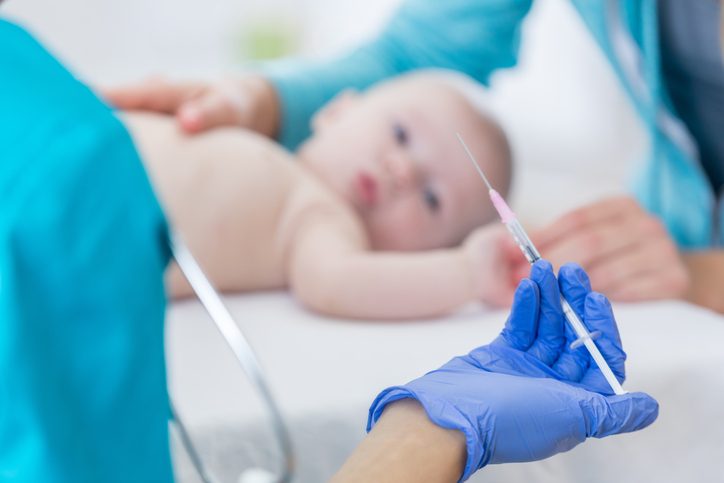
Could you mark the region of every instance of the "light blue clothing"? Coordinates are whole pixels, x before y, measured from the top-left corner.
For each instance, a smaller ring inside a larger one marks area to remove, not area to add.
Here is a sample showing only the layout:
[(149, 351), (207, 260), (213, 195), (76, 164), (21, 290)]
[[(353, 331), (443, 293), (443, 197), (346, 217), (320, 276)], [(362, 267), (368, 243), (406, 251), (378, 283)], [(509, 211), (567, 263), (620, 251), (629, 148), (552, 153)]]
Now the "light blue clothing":
[(724, 58), (721, 46), (721, 0), (694, 0), (687, 2), (676, 0), (659, 0), (659, 25), (661, 36), (662, 67), (666, 86), (677, 112), (697, 142), (699, 158), (716, 193), (724, 190), (724, 115)]
[[(268, 69), (268, 75), (278, 92), (282, 107), (281, 141), (293, 149), (307, 136), (310, 115), (344, 87), (366, 88), (377, 81), (412, 69), (438, 67), (460, 71), (483, 83), (487, 83), (491, 73), (496, 69), (515, 65), (520, 36), (520, 26), (531, 6), (533, 0), (407, 0), (377, 39), (336, 61), (317, 64), (287, 63)], [(633, 182), (633, 188), (640, 202), (648, 209), (662, 218), (674, 238), (684, 249), (710, 246), (714, 235), (714, 219), (721, 220), (723, 210), (716, 210), (717, 200), (698, 161), (693, 142), (680, 121), (672, 115), (671, 102), (664, 90), (660, 65), (656, 0), (570, 0), (607, 57), (647, 127), (652, 141), (651, 156), (642, 163)], [(645, 57), (639, 79), (632, 79), (616, 47), (612, 26), (617, 18), (623, 28), (616, 31), (632, 38), (631, 45)], [(724, 223), (719, 223), (719, 230), (724, 229)]]
[(109, 110), (22, 29), (0, 19), (0, 261), (0, 481), (37, 483), (172, 482), (168, 434), (169, 411), (163, 348), (164, 295), (163, 272), (168, 258), (166, 224), (139, 158), (125, 129)]

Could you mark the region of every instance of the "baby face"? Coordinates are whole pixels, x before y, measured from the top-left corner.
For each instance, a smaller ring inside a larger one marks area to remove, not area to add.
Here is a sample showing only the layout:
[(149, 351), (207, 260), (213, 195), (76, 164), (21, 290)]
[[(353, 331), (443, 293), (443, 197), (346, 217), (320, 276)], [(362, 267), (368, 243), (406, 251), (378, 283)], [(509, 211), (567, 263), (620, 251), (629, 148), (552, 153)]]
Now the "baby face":
[(488, 176), (503, 193), (508, 189), (509, 157), (504, 136), (498, 127), (475, 111), (460, 93), (446, 83), (417, 74), (382, 84), (364, 94), (346, 93), (334, 100), (317, 115), (313, 123), (313, 136), (300, 148), (299, 155), (303, 163), (358, 212), (365, 225), (372, 248), (378, 250), (426, 250), (456, 245), (474, 228), (490, 220), (494, 213), (485, 188), (455, 136), (456, 131), (463, 136)]

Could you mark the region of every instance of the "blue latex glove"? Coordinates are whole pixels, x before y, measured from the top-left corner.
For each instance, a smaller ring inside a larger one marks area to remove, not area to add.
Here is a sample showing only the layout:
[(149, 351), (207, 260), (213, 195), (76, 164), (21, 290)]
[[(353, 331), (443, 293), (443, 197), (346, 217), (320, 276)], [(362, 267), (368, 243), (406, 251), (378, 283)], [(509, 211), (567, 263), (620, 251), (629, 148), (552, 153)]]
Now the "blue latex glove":
[(517, 289), (511, 314), (500, 336), (490, 344), (476, 349), (465, 356), (455, 358), (440, 368), (403, 386), (388, 388), (379, 395), (370, 408), (368, 431), (375, 424), (387, 404), (403, 398), (413, 398), (421, 403), (431, 420), (441, 427), (460, 430), (465, 434), (468, 455), (462, 481), (487, 464), (538, 460), (569, 450), (590, 437), (600, 437), (642, 429), (652, 423), (658, 415), (658, 402), (642, 392), (613, 397), (605, 380), (584, 348), (572, 350), (568, 347), (575, 337), (565, 321), (559, 301), (560, 290), (580, 316), (590, 331), (602, 331), (597, 344), (617, 377), (623, 382), (625, 357), (610, 305), (605, 296), (591, 291), (587, 274), (575, 264), (562, 267), (557, 282), (550, 263), (540, 260), (532, 268), (530, 279), (523, 280)]

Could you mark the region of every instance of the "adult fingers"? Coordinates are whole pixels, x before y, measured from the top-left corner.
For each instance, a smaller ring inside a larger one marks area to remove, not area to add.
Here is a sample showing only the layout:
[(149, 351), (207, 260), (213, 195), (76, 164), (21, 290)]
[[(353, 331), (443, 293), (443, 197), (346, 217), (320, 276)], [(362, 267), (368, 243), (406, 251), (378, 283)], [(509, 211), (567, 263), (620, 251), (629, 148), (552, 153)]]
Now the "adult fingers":
[(615, 434), (631, 432), (645, 428), (654, 422), (658, 416), (659, 406), (657, 401), (645, 393), (630, 393), (618, 396), (603, 396), (599, 394), (588, 392), (589, 398), (583, 401), (581, 405), (588, 437), (600, 438)]
[(624, 285), (630, 280), (649, 272), (658, 270), (660, 262), (669, 263), (671, 258), (678, 257), (673, 248), (668, 256), (670, 242), (664, 238), (644, 245), (639, 245), (630, 250), (623, 251), (612, 257), (595, 264), (588, 269), (595, 289), (600, 292), (607, 293), (615, 290)]
[(231, 86), (221, 83), (207, 90), (204, 94), (186, 102), (180, 106), (177, 116), (182, 128), (188, 132), (198, 132), (221, 126), (244, 125), (245, 115), (249, 110), (250, 102), (249, 97), (243, 90), (241, 86)]
[(542, 246), (541, 249), (547, 258), (555, 264), (574, 261), (587, 268), (617, 257), (622, 252), (639, 249), (650, 240), (669, 239), (661, 223), (655, 218), (642, 212), (624, 216), (617, 219), (613, 218), (590, 224), (568, 233), (566, 237)]
[[(621, 254), (591, 268), (591, 276), (596, 290), (603, 292), (619, 301), (614, 295), (625, 296), (630, 288), (636, 288), (636, 280), (650, 279), (659, 282), (639, 295), (649, 298), (673, 298), (681, 296), (688, 290), (691, 282), (688, 271), (674, 242), (667, 238), (659, 238), (640, 245), (634, 250)], [(636, 299), (637, 291), (633, 290), (631, 295)]]
[(683, 265), (675, 267), (666, 267), (665, 269), (648, 272), (643, 273), (629, 280), (624, 284), (608, 291), (610, 298), (617, 301), (628, 302), (633, 302), (645, 300), (654, 300), (678, 298), (685, 294), (691, 282), (689, 273)]
[[(583, 321), (590, 332), (601, 332), (595, 342), (604, 358), (620, 383), (625, 380), (625, 366), (626, 354), (623, 349), (618, 329), (610, 303), (604, 296), (598, 293), (592, 292), (586, 298)], [(601, 393), (611, 393), (611, 388), (596, 364), (590, 364), (588, 370), (580, 382), (585, 388)]]
[(538, 285), (537, 285), (529, 279), (524, 279), (519, 284), (514, 297), (511, 313), (500, 336), (508, 345), (520, 351), (524, 351), (528, 350), (535, 339), (537, 331), (540, 301)]
[(569, 234), (589, 225), (597, 224), (605, 220), (619, 218), (624, 214), (641, 211), (640, 207), (634, 199), (629, 197), (616, 197), (614, 198), (608, 198), (574, 210), (562, 216), (545, 228), (535, 232), (534, 240), (538, 243), (540, 247), (547, 245), (566, 238)]
[[(561, 293), (577, 315), (583, 320), (584, 316), (586, 298), (591, 291), (590, 281), (586, 273), (580, 266), (572, 263), (563, 266), (559, 271), (558, 281)], [(583, 377), (590, 364), (590, 358), (585, 350), (580, 348), (572, 350), (570, 346), (578, 337), (570, 324), (566, 323), (565, 331), (566, 343), (560, 356), (552, 367), (563, 379), (570, 381), (580, 381)]]
[(530, 279), (537, 284), (540, 292), (540, 306), (536, 338), (527, 352), (549, 366), (553, 364), (558, 358), (565, 344), (565, 337), (564, 333), (565, 327), (561, 305), (559, 288), (551, 264), (545, 260), (539, 260), (532, 266)]
[(584, 315), (585, 301), (586, 297), (592, 291), (591, 282), (587, 274), (580, 265), (573, 263), (567, 263), (560, 268), (558, 278), (558, 282), (561, 293), (580, 317)]

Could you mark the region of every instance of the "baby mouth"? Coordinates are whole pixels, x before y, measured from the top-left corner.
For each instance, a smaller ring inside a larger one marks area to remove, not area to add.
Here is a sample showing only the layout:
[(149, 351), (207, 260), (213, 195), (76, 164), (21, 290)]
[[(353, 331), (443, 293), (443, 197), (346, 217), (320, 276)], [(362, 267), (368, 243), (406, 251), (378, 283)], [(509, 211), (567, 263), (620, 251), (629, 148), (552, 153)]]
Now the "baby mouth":
[(364, 172), (360, 172), (356, 177), (354, 183), (354, 189), (356, 197), (364, 208), (371, 208), (377, 203), (378, 191), (377, 181), (370, 175)]

